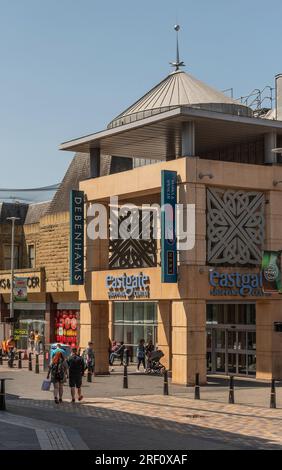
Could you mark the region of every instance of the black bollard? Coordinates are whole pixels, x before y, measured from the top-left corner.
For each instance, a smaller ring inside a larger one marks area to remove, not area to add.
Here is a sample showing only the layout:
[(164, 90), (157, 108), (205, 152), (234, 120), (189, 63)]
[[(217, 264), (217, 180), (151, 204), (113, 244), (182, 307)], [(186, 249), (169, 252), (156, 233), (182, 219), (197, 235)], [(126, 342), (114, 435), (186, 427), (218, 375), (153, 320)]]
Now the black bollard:
[(199, 373), (196, 373), (195, 378), (195, 386), (194, 399), (198, 399), (199, 401), (200, 397), (200, 390), (199, 377)]
[(127, 367), (129, 364), (129, 353), (128, 349), (125, 349), (123, 358), (123, 362)]
[(88, 366), (87, 378), (87, 382), (91, 383), (92, 381), (92, 373), (91, 368), (92, 367)]
[(21, 351), (19, 351), (18, 356), (18, 369), (21, 369), (22, 367), (22, 355)]
[(276, 380), (272, 379), (271, 384), (271, 389), (270, 404), (270, 408), (271, 408), (275, 409), (276, 407), (276, 394), (275, 385), (275, 381)]
[(168, 373), (166, 369), (164, 372), (164, 380), (163, 395), (169, 395), (168, 384)]
[(1, 383), (0, 394), (0, 409), (1, 411), (5, 411), (6, 410), (5, 395), (5, 379), (0, 379)]
[(39, 356), (37, 353), (35, 356), (36, 360), (35, 367), (35, 373), (38, 374), (39, 374)]
[(28, 360), (28, 370), (31, 371), (32, 371), (32, 353), (29, 353)]
[(229, 404), (233, 404), (235, 403), (234, 396), (234, 376), (232, 375), (230, 375), (229, 392)]
[(124, 369), (123, 382), (123, 387), (124, 389), (128, 389), (128, 380), (127, 365), (124, 365)]
[(0, 365), (3, 365), (3, 357), (2, 348), (0, 348)]

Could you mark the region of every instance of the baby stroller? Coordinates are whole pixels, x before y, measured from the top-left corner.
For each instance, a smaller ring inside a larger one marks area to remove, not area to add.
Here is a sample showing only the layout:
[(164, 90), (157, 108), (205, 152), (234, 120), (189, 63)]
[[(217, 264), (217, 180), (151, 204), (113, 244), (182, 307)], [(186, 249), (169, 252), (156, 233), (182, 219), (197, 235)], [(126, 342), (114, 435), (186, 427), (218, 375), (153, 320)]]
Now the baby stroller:
[(165, 367), (160, 361), (161, 358), (164, 357), (164, 353), (160, 350), (156, 350), (158, 351), (153, 351), (148, 358), (148, 363), (145, 372), (147, 374), (163, 375), (164, 371), (165, 371)]

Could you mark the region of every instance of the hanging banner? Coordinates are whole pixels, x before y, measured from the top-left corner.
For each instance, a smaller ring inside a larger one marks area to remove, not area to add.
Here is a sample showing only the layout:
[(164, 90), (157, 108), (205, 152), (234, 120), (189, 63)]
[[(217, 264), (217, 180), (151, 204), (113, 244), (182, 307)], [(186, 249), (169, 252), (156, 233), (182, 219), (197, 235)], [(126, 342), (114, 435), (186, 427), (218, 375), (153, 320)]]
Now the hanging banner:
[(84, 281), (84, 191), (72, 190), (70, 194), (70, 285), (83, 285)]
[(27, 295), (27, 288), (28, 278), (21, 277), (23, 278), (18, 277), (14, 277), (13, 295), (15, 303), (16, 302), (21, 302), (26, 301), (28, 300)]
[(161, 175), (161, 261), (162, 283), (177, 283), (177, 251), (176, 228), (176, 215), (177, 193), (177, 172), (174, 171), (162, 170)]
[(262, 258), (262, 265), (261, 269), (262, 273), (262, 277), (263, 291), (270, 293), (282, 293), (281, 270), (281, 251), (264, 251)]

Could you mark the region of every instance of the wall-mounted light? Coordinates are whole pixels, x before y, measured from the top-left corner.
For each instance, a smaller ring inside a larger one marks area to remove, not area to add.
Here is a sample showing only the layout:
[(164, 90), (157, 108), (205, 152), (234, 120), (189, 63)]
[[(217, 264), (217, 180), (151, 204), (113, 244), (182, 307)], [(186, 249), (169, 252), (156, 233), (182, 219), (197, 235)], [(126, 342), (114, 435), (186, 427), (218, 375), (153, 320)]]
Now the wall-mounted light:
[(206, 174), (202, 173), (199, 173), (198, 177), (200, 178), (198, 179), (203, 179), (205, 177), (209, 177), (207, 178), (211, 179), (215, 176), (213, 174), (209, 173), (204, 173)]

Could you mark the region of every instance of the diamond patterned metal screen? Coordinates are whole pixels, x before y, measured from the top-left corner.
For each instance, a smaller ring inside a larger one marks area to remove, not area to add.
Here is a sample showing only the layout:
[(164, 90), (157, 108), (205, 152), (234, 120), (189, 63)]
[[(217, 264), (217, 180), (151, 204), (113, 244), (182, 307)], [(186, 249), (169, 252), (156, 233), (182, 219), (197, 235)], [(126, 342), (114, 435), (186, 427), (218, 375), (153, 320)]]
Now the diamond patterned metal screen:
[(264, 240), (264, 227), (265, 223), (264, 210), (265, 198), (262, 192), (235, 190), (215, 188), (207, 188), (207, 260), (208, 264), (221, 265), (259, 265), (261, 261), (262, 252)]
[[(109, 251), (109, 269), (117, 269), (122, 268), (127, 269), (132, 268), (153, 267), (157, 266), (157, 242), (153, 237), (153, 214), (150, 214), (150, 230), (149, 228), (150, 238), (146, 239), (142, 239), (142, 215), (139, 211), (139, 219), (138, 234), (134, 233), (134, 238), (131, 237), (127, 239), (120, 238), (116, 239), (111, 239), (111, 232), (110, 230)], [(119, 228), (121, 223), (131, 216), (129, 212), (127, 215), (119, 217)], [(128, 224), (128, 232), (130, 233), (132, 225)]]

